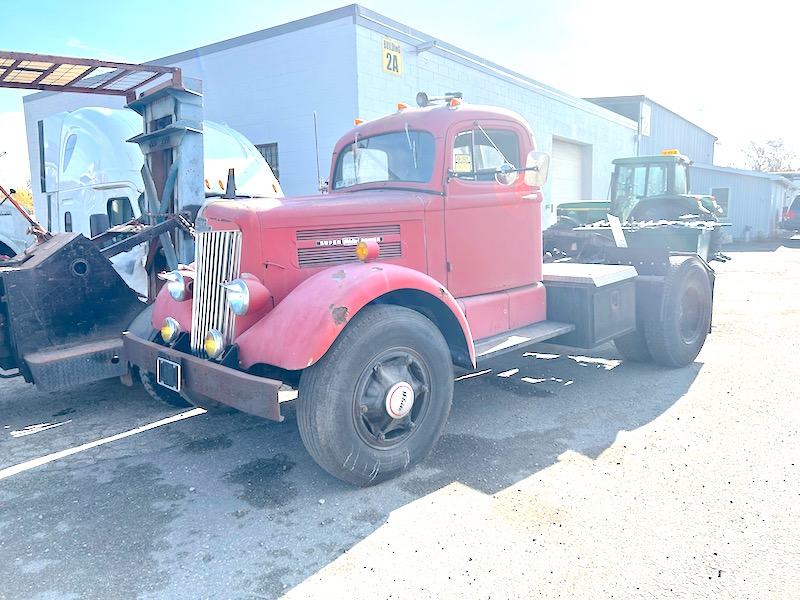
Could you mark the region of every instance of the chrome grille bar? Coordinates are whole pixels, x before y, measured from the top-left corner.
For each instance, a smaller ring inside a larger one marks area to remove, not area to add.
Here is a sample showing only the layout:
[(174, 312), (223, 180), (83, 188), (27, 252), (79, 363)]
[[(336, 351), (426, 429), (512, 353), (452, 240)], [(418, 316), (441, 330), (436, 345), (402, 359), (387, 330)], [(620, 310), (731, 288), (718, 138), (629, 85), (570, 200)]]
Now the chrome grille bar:
[(216, 329), (222, 334), (226, 344), (232, 341), (234, 316), (225, 302), (225, 294), (221, 284), (237, 278), (240, 274), (241, 248), (241, 231), (205, 231), (197, 232), (195, 257), (196, 267), (196, 277), (193, 290), (191, 345), (192, 353), (198, 356), (204, 355), (203, 344), (207, 332), (212, 329)]

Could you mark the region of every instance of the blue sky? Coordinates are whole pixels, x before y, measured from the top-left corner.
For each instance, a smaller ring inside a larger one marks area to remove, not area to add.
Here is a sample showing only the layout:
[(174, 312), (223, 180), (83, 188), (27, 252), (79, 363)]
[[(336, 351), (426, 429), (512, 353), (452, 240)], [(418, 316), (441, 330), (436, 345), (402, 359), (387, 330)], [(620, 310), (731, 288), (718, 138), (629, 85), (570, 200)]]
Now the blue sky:
[[(362, 6), (578, 97), (644, 94), (718, 137), (717, 164), (742, 166), (741, 148), (753, 141), (782, 138), (786, 146), (798, 153), (796, 168), (800, 168), (800, 121), (795, 114), (798, 94), (797, 76), (793, 72), (797, 56), (800, 4), (763, 0), (757, 3), (714, 0), (675, 1), (621, 0), (531, 0), (517, 3), (362, 0)], [(131, 62), (142, 62), (299, 19), (343, 6), (348, 0), (305, 0), (296, 3), (244, 0), (141, 0), (133, 2), (38, 0), (0, 0), (0, 49)], [(19, 174), (27, 168), (21, 121), (23, 91), (0, 89), (0, 155), (0, 182), (4, 187), (24, 185)]]

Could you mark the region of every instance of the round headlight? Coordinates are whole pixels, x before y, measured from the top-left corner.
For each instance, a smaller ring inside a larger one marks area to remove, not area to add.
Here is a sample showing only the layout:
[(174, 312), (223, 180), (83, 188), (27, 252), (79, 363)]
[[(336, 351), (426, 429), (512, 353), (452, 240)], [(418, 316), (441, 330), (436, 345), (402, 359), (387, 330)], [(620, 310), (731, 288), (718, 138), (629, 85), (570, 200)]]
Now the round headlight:
[(246, 314), (250, 305), (250, 292), (248, 287), (242, 279), (237, 279), (221, 285), (226, 289), (226, 300), (233, 313), (238, 316), (242, 316)]
[(168, 292), (173, 299), (179, 302), (186, 299), (186, 282), (182, 274), (176, 270), (159, 274), (159, 278), (166, 281), (166, 285)]
[(213, 359), (221, 356), (224, 350), (224, 341), (220, 332), (212, 329), (206, 335), (204, 341), (204, 350), (209, 357)]
[(176, 320), (171, 317), (167, 317), (163, 322), (160, 329), (162, 339), (168, 344), (174, 342), (180, 334), (180, 326)]

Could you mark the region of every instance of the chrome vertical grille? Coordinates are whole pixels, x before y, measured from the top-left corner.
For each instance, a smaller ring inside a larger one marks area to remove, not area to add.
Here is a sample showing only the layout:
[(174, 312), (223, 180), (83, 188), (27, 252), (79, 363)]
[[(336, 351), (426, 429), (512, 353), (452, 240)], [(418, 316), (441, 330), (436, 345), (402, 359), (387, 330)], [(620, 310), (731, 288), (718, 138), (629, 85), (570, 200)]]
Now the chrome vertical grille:
[(196, 265), (196, 276), (193, 288), (191, 339), (191, 352), (199, 356), (204, 354), (203, 348), (205, 336), (209, 330), (216, 329), (221, 333), (226, 343), (232, 342), (233, 314), (225, 301), (225, 294), (221, 284), (232, 280), (240, 276), (241, 242), (241, 231), (197, 231), (195, 257)]

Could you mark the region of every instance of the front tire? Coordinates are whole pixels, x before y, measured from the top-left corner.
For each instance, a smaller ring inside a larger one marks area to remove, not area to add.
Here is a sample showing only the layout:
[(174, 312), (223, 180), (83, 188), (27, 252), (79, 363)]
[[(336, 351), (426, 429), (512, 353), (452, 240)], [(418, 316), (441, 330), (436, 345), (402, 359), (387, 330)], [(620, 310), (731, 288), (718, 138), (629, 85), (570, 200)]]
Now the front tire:
[(155, 374), (140, 369), (139, 372), (140, 379), (144, 388), (151, 397), (163, 403), (176, 407), (183, 408), (193, 406), (178, 393), (164, 387), (156, 382)]
[(453, 392), (453, 368), (450, 352), (443, 336), (429, 319), (408, 308), (389, 305), (366, 306), (351, 321), (322, 358), (301, 374), (297, 404), (297, 420), (301, 437), (312, 458), (330, 474), (346, 482), (363, 487), (391, 479), (426, 458), (441, 434), (449, 413)]
[(665, 315), (662, 320), (645, 322), (645, 333), (648, 348), (654, 360), (662, 365), (670, 367), (683, 367), (692, 363), (699, 353), (705, 341), (710, 327), (712, 307), (712, 293), (708, 273), (705, 266), (695, 257), (670, 257), (671, 267), (664, 288)]

